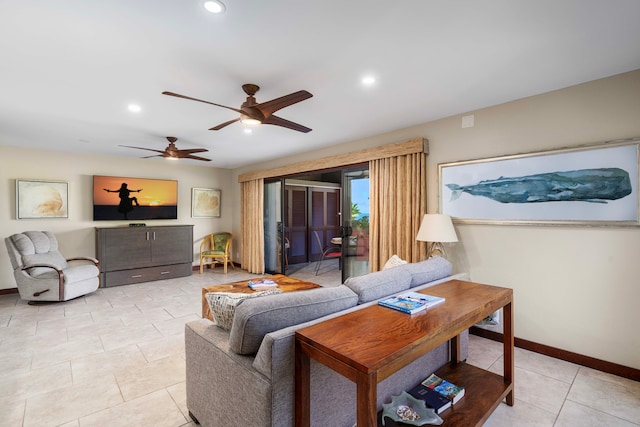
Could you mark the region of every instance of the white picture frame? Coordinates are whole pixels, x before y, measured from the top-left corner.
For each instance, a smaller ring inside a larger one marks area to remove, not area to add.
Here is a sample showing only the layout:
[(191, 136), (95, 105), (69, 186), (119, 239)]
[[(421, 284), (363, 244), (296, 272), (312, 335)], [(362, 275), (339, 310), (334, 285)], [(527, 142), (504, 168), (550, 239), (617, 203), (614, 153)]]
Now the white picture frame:
[(219, 218), (221, 215), (221, 190), (217, 189), (199, 188), (192, 188), (192, 218)]
[(63, 181), (16, 179), (16, 216), (17, 220), (32, 219), (68, 218), (68, 182)]

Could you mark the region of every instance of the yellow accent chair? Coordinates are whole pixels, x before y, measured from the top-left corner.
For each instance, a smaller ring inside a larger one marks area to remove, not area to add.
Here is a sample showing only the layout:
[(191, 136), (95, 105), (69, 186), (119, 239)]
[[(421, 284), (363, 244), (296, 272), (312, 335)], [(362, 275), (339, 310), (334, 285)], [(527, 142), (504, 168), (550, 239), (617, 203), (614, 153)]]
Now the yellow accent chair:
[[(224, 273), (227, 274), (227, 265), (230, 264), (235, 271), (234, 263), (231, 258), (231, 252), (232, 234), (228, 232), (222, 232), (218, 233), (212, 233), (204, 238), (200, 246), (200, 274), (202, 274), (205, 264), (211, 264), (213, 269), (216, 263), (220, 263), (224, 265)], [(205, 262), (208, 258), (211, 262)]]

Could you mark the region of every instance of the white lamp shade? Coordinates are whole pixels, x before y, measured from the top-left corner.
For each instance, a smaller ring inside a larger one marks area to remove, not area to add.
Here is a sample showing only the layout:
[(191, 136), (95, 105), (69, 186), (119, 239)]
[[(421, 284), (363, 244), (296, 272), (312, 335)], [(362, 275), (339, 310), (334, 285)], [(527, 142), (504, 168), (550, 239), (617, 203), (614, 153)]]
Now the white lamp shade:
[(458, 238), (452, 223), (450, 216), (442, 214), (425, 214), (415, 240), (429, 242), (458, 242)]

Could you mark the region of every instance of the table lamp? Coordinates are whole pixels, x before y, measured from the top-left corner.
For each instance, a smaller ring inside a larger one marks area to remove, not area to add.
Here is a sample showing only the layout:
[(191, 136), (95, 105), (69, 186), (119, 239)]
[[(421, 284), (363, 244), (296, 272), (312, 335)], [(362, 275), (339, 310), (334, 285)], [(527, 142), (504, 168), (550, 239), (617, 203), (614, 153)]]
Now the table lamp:
[(445, 247), (441, 243), (448, 242), (458, 242), (458, 238), (452, 223), (450, 216), (442, 214), (426, 214), (423, 218), (417, 235), (415, 240), (428, 242), (427, 251), (427, 257), (438, 255), (446, 257)]

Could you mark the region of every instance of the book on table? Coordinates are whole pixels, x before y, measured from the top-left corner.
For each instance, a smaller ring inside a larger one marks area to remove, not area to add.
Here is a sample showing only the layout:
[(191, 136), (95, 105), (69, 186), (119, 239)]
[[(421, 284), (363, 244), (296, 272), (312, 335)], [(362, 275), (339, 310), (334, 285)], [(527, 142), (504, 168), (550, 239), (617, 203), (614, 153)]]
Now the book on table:
[(432, 408), (438, 414), (439, 414), (450, 408), (452, 404), (451, 400), (432, 389), (422, 384), (418, 384), (418, 385), (411, 389), (408, 393), (414, 397), (422, 400), (426, 403), (427, 407)]
[(432, 374), (421, 383), (421, 384), (432, 389), (437, 392), (451, 400), (452, 404), (454, 404), (460, 400), (464, 396), (465, 392), (464, 388), (453, 384), (446, 380), (441, 378), (434, 374)]
[(254, 289), (264, 288), (277, 286), (276, 282), (270, 279), (259, 279), (261, 280), (257, 280), (249, 281), (248, 284), (249, 288)]
[(378, 301), (379, 305), (395, 309), (406, 313), (413, 314), (422, 311), (439, 304), (443, 303), (445, 300), (444, 298), (421, 293), (410, 291)]

